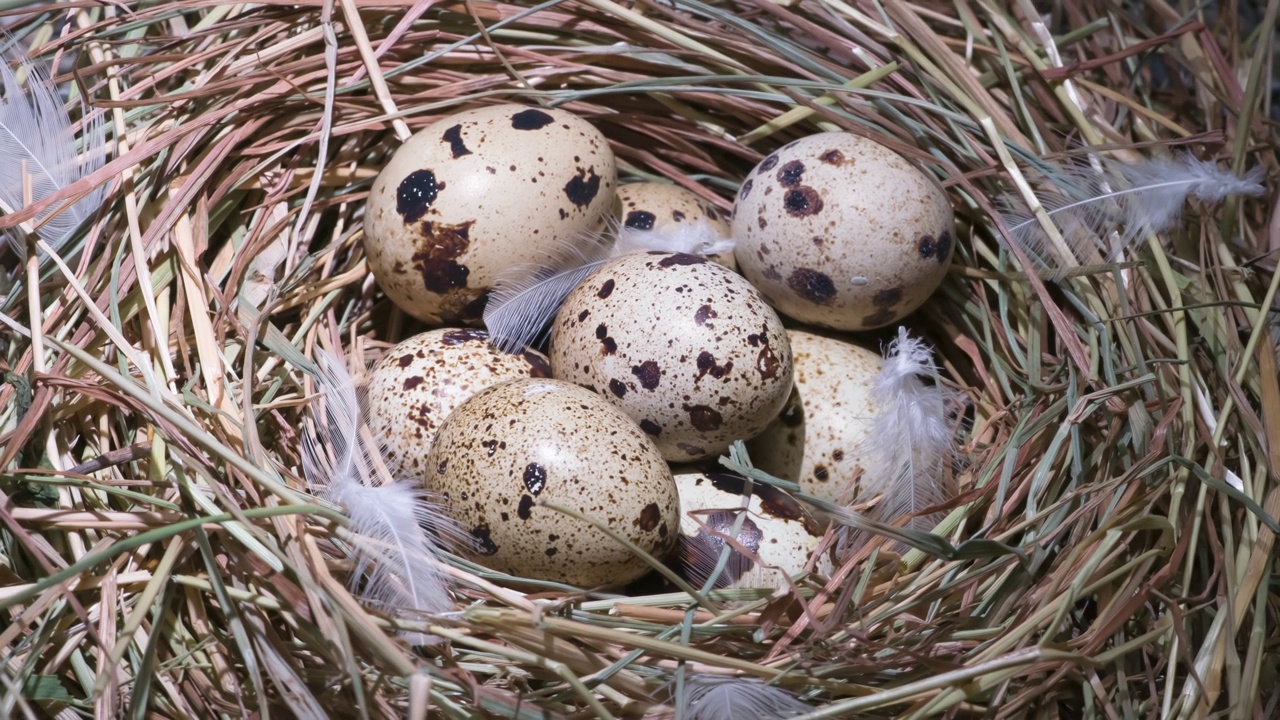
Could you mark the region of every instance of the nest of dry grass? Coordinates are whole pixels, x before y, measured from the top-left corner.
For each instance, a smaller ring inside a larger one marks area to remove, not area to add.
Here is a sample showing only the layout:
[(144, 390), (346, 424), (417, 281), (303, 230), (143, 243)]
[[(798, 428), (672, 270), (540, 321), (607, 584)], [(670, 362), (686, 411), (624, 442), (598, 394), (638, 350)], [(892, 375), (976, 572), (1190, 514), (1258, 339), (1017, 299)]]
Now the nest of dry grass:
[[(1274, 541), (1280, 509), (1280, 435), (1273, 196), (1196, 209), (1177, 230), (1142, 243), (1117, 264), (1086, 268), (1061, 281), (1038, 277), (1000, 241), (993, 199), (1037, 183), (1036, 165), (1085, 144), (1113, 148), (1122, 158), (1183, 148), (1237, 170), (1277, 167), (1271, 98), (1276, 0), (1264, 7), (1079, 1), (1040, 16), (1031, 3), (713, 0), (553, 0), (543, 3), (371, 0), (246, 5), (132, 1), (18, 7), (7, 26), (110, 112), (111, 160), (67, 195), (109, 183), (105, 206), (65, 251), (70, 267), (46, 269), (37, 324), (17, 258), (1, 250), (0, 409), (0, 716), (397, 716), (534, 718), (680, 716), (691, 672), (758, 678), (791, 692), (821, 717), (1271, 717), (1280, 701)], [(994, 539), (1019, 553), (877, 554), (735, 610), (699, 608), (686, 593), (616, 595), (538, 590), (456, 559), (457, 613), (416, 623), (446, 641), (416, 652), (347, 589), (341, 513), (299, 493), (299, 429), (307, 409), (302, 368), (320, 345), (370, 360), (419, 328), (381, 296), (363, 261), (359, 222), (370, 181), (403, 134), (459, 107), (503, 101), (560, 105), (592, 121), (612, 140), (624, 177), (672, 179), (730, 210), (738, 180), (770, 149), (820, 129), (849, 129), (894, 148), (945, 182), (962, 230), (955, 266), (936, 298), (906, 322), (933, 342), (945, 371), (974, 407), (958, 494), (936, 532), (953, 543)], [(42, 359), (23, 328), (41, 325)]]

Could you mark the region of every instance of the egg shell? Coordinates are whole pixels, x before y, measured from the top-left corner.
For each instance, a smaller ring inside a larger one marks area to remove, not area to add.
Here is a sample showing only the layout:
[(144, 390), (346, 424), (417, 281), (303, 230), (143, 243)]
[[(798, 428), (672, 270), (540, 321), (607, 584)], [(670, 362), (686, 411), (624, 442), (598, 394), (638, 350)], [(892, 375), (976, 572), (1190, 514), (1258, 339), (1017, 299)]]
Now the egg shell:
[(538, 351), (528, 350), (518, 354), (504, 353), (491, 346), (487, 332), (476, 329), (440, 329), (419, 334), (394, 346), (372, 367), (366, 390), (369, 424), (378, 438), (384, 442), (384, 455), (389, 469), (397, 476), (422, 479), (426, 477), (428, 465), (426, 459), (439, 426), (456, 407), (479, 391), (496, 384), (518, 378), (549, 378), (551, 373), (548, 359)]
[(795, 390), (777, 419), (762, 433), (748, 443), (749, 456), (757, 467), (777, 477), (799, 483), (804, 493), (836, 503), (851, 501), (864, 469), (862, 448), (877, 410), (873, 394), (884, 359), (877, 353), (842, 339), (791, 328), (788, 332), (795, 366)]
[(805, 323), (848, 331), (873, 329), (896, 322), (922, 305), (943, 280), (953, 253), (953, 211), (940, 185), (901, 156), (875, 142), (850, 133), (835, 132), (812, 135), (790, 143), (764, 159), (741, 184), (732, 223), (738, 269), (767, 296), (779, 312)]
[(388, 297), (409, 314), (431, 324), (476, 324), (481, 320), (486, 293), (501, 271), (513, 265), (536, 261), (586, 232), (598, 229), (614, 205), (617, 162), (604, 136), (588, 122), (563, 110), (506, 104), (465, 111), (442, 119), (414, 134), (396, 151), (372, 184), (365, 217), (365, 248), (370, 269)]
[[(687, 189), (670, 183), (652, 182), (622, 184), (617, 190), (618, 204), (618, 220), (627, 228), (638, 231), (673, 232), (698, 224), (704, 225), (699, 230), (725, 238), (730, 237), (729, 214)], [(732, 270), (737, 270), (732, 251), (708, 256), (714, 261)]]
[(782, 407), (792, 386), (792, 355), (781, 320), (754, 288), (738, 274), (698, 256), (678, 253), (639, 253), (613, 259), (587, 278), (567, 297), (552, 326), (549, 354), (554, 377), (575, 382), (603, 395), (633, 418), (653, 438), (664, 457), (673, 462), (686, 462), (723, 452), (734, 440), (750, 438), (764, 429)]
[(587, 587), (620, 587), (646, 573), (650, 565), (596, 526), (541, 505), (548, 501), (574, 509), (600, 521), (658, 559), (672, 551), (678, 536), (678, 502), (674, 482), (667, 466), (647, 436), (618, 409), (595, 394), (570, 383), (549, 379), (518, 379), (484, 389), (457, 407), (440, 427), (427, 461), (432, 470), (426, 488), (442, 497), (449, 513), (474, 541), (470, 554), (488, 568), (523, 577)]
[[(724, 536), (734, 537), (751, 555), (745, 555), (731, 545), (730, 556), (715, 583), (715, 588), (777, 588), (787, 585), (788, 577), (802, 572), (823, 538), (823, 528), (799, 502), (781, 489), (753, 482), (749, 499), (746, 495), (746, 481), (740, 476), (726, 471), (677, 475), (675, 479), (680, 499), (681, 560), (687, 577), (700, 586), (710, 577), (726, 544)], [(830, 558), (825, 554), (819, 558), (815, 568), (820, 574), (829, 575), (832, 569)], [(733, 531), (740, 514), (746, 511), (736, 535)]]

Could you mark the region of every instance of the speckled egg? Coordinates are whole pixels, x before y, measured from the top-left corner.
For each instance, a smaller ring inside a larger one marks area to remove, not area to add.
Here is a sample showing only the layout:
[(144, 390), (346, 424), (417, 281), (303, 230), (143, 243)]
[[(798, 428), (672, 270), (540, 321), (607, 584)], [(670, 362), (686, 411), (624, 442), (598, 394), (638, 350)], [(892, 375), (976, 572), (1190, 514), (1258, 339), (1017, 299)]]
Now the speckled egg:
[[(726, 239), (730, 237), (729, 214), (685, 188), (670, 183), (652, 182), (622, 184), (617, 191), (619, 214), (619, 222), (629, 231), (638, 232), (680, 233), (709, 239)], [(731, 269), (737, 269), (732, 250), (709, 256), (712, 260)]]
[(757, 467), (777, 477), (798, 482), (805, 493), (832, 502), (848, 502), (864, 470), (860, 450), (876, 413), (873, 391), (883, 363), (882, 357), (877, 353), (841, 339), (791, 328), (788, 332), (795, 366), (795, 390), (777, 419), (748, 445), (751, 458)]
[(425, 487), (443, 497), (449, 513), (474, 541), (470, 554), (489, 568), (521, 577), (566, 583), (582, 587), (621, 586), (647, 573), (649, 565), (593, 524), (542, 505), (548, 502), (571, 508), (603, 523), (657, 558), (665, 557), (674, 547), (679, 529), (677, 493), (670, 471), (651, 441), (625, 414), (597, 395), (570, 383), (548, 379), (519, 379), (485, 389), (458, 406), (442, 424), (427, 460), (431, 472)]
[[(778, 588), (786, 585), (788, 577), (802, 572), (823, 538), (823, 528), (800, 503), (782, 490), (759, 483), (752, 483), (750, 496), (746, 496), (746, 481), (740, 476), (726, 471), (677, 475), (676, 479), (680, 501), (681, 563), (686, 577), (696, 584), (704, 584), (711, 575), (726, 544), (724, 537), (732, 537), (751, 554), (746, 556), (730, 544), (729, 558), (715, 583), (714, 588)], [(828, 575), (833, 571), (830, 558), (825, 554), (818, 559), (815, 568), (818, 573)], [(733, 532), (739, 516), (745, 512), (737, 533)]]
[(741, 184), (732, 224), (738, 268), (783, 314), (809, 324), (850, 331), (878, 328), (896, 322), (923, 304), (943, 280), (953, 254), (953, 211), (940, 185), (901, 156), (875, 142), (850, 133), (833, 132), (813, 135), (790, 143), (764, 159)]
[(406, 312), (431, 324), (474, 324), (480, 322), (486, 294), (500, 272), (513, 265), (535, 261), (585, 231), (597, 230), (614, 205), (616, 180), (616, 159), (602, 134), (587, 122), (563, 110), (500, 105), (466, 111), (441, 119), (413, 135), (395, 153), (373, 182), (365, 217), (365, 248), (369, 266), (385, 293)]
[(567, 297), (552, 326), (549, 353), (554, 377), (575, 382), (603, 395), (633, 418), (671, 462), (682, 462), (719, 454), (735, 440), (750, 438), (762, 431), (780, 410), (792, 387), (792, 358), (786, 333), (776, 313), (743, 277), (699, 256), (677, 253), (641, 253), (613, 259), (590, 276)]
[(366, 395), (370, 427), (385, 444), (385, 456), (389, 469), (398, 476), (424, 478), (428, 467), (426, 459), (439, 426), (458, 405), (485, 388), (516, 378), (550, 378), (550, 366), (545, 356), (531, 349), (514, 355), (501, 352), (490, 344), (487, 332), (475, 329), (442, 329), (419, 334), (396, 345), (371, 369)]

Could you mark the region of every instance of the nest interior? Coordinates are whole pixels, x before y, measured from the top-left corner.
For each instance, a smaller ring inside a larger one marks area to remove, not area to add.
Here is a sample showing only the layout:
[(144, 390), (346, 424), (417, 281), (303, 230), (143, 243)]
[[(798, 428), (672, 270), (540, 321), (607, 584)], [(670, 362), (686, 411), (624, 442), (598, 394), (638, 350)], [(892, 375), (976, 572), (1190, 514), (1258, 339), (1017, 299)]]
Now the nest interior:
[[(807, 706), (797, 717), (1269, 717), (1280, 703), (1274, 539), (1280, 523), (1280, 405), (1273, 194), (1194, 206), (1172, 230), (1145, 236), (1117, 260), (1046, 276), (1003, 240), (999, 197), (1037, 192), (1049, 166), (1093, 145), (1125, 161), (1185, 150), (1241, 173), (1257, 166), (1274, 178), (1273, 35), (1279, 4), (1067, 2), (1047, 10), (1022, 2), (551, 0), (542, 4), (399, 0), (237, 4), (132, 1), (18, 6), (4, 20), (14, 39), (107, 116), (108, 162), (58, 196), (65, 199), (106, 184), (102, 209), (59, 252), (70, 264), (39, 263), (40, 293), (29, 292), (27, 265), (13, 249), (0, 251), (0, 363), (0, 637), (3, 716), (260, 716), (729, 717), (691, 704), (692, 677), (718, 675), (768, 682)], [(739, 182), (764, 155), (805, 134), (838, 129), (870, 137), (910, 159), (942, 183), (958, 214), (954, 267), (932, 301), (904, 322), (935, 345), (939, 365), (969, 401), (958, 489), (935, 533), (948, 542), (899, 554), (881, 550), (740, 607), (701, 606), (684, 592), (606, 594), (539, 588), (454, 559), (456, 613), (398, 624), (439, 638), (415, 650), (349, 587), (341, 511), (302, 495), (300, 450), (311, 385), (303, 369), (319, 348), (338, 348), (366, 363), (423, 326), (392, 308), (368, 272), (361, 243), (361, 216), (372, 179), (405, 134), (457, 109), (498, 102), (560, 106), (589, 120), (611, 140), (623, 178), (673, 180), (729, 211)], [(39, 209), (0, 218), (11, 230)], [(780, 716), (760, 699), (754, 717)]]

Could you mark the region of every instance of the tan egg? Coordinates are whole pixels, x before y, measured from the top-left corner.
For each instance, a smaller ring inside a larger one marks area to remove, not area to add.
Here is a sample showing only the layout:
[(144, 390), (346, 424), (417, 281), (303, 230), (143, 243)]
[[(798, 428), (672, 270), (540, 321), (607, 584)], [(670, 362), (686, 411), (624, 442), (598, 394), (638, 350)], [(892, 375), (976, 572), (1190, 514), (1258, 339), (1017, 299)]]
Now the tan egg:
[(673, 550), (678, 534), (678, 503), (674, 482), (667, 466), (647, 436), (618, 409), (595, 394), (570, 383), (548, 379), (520, 379), (482, 390), (456, 408), (440, 427), (427, 461), (432, 470), (425, 487), (442, 496), (448, 512), (474, 541), (470, 555), (489, 568), (526, 578), (565, 583), (583, 587), (616, 587), (636, 579), (650, 570), (647, 563), (595, 525), (542, 505), (547, 501), (570, 508), (600, 521), (658, 559)]
[(788, 332), (795, 365), (795, 391), (776, 421), (748, 444), (750, 456), (757, 467), (777, 477), (799, 483), (804, 493), (833, 502), (849, 501), (864, 470), (861, 450), (877, 410), (872, 394), (884, 361), (879, 354), (844, 340), (790, 328)]
[[(776, 588), (786, 586), (789, 577), (802, 572), (822, 539), (825, 530), (800, 503), (781, 489), (753, 482), (750, 496), (745, 495), (746, 483), (741, 476), (726, 471), (679, 475), (675, 478), (680, 498), (681, 561), (685, 576), (700, 587), (712, 575), (726, 544), (725, 536), (732, 537), (751, 554), (745, 555), (731, 545), (729, 557), (715, 583), (714, 588)], [(830, 558), (825, 554), (818, 559), (815, 568), (818, 573), (828, 576), (832, 570)], [(735, 525), (744, 512), (738, 531), (734, 533)]]
[(792, 142), (765, 158), (741, 184), (732, 224), (738, 268), (783, 314), (805, 323), (849, 331), (877, 328), (896, 322), (923, 304), (943, 280), (953, 254), (953, 210), (939, 184), (892, 150), (849, 132), (820, 133)]
[(582, 233), (598, 229), (615, 201), (616, 161), (604, 136), (587, 122), (563, 110), (500, 105), (466, 111), (441, 119), (413, 135), (395, 153), (372, 184), (365, 219), (365, 247), (369, 266), (385, 293), (406, 312), (430, 324), (475, 324), (480, 321), (486, 294), (501, 271), (513, 265), (537, 261)]
[(550, 378), (550, 366), (544, 355), (530, 349), (518, 354), (503, 353), (490, 344), (487, 332), (474, 329), (442, 329), (419, 334), (396, 345), (372, 368), (366, 391), (369, 425), (384, 444), (384, 454), (389, 468), (397, 477), (426, 478), (426, 459), (439, 426), (458, 405), (484, 388), (517, 378)]
[[(651, 182), (622, 184), (617, 190), (619, 219), (625, 229), (636, 232), (655, 232), (667, 234), (683, 234), (710, 239), (726, 239), (730, 238), (729, 213), (721, 210), (689, 190), (671, 183)], [(730, 250), (708, 256), (714, 261), (736, 271), (733, 254)]]
[(677, 253), (640, 253), (610, 260), (570, 293), (552, 325), (549, 354), (554, 377), (575, 382), (605, 396), (635, 420), (653, 438), (664, 457), (673, 462), (685, 462), (718, 454), (736, 440), (750, 438), (762, 431), (780, 410), (792, 386), (791, 352), (781, 320), (746, 279), (699, 256)]

